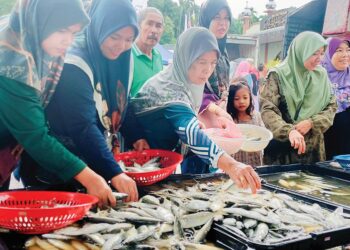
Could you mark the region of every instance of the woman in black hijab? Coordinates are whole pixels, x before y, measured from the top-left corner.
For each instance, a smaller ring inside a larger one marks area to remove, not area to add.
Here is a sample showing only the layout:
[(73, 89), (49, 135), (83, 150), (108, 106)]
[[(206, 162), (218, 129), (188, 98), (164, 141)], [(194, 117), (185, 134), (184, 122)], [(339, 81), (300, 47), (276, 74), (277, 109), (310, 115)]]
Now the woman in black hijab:
[[(201, 110), (204, 110), (211, 102), (218, 103), (223, 100), (225, 105), (227, 97), (227, 92), (229, 85), (229, 70), (230, 68), (228, 54), (226, 49), (226, 45), (227, 33), (229, 29), (232, 17), (231, 11), (229, 6), (226, 0), (208, 0), (203, 3), (201, 7), (199, 21), (199, 25), (207, 28), (214, 34), (217, 39), (219, 47), (221, 54), (217, 64), (216, 68), (213, 73), (209, 79), (209, 83), (206, 84), (205, 92), (202, 105)], [(223, 107), (226, 105), (220, 106)]]

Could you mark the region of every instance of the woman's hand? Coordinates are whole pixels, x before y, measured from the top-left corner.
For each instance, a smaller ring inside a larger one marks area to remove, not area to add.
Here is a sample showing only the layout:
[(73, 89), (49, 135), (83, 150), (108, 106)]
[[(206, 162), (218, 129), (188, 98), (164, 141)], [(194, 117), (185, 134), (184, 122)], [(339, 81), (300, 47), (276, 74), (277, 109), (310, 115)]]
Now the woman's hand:
[(148, 143), (145, 139), (140, 139), (136, 141), (133, 145), (133, 146), (135, 150), (140, 152), (146, 149), (150, 149), (150, 147)]
[(294, 126), (295, 128), (300, 134), (305, 135), (311, 130), (312, 126), (312, 121), (308, 119), (309, 120), (304, 120), (300, 122)]
[(111, 181), (112, 186), (119, 192), (125, 193), (129, 195), (128, 196), (125, 201), (127, 202), (134, 201), (138, 201), (139, 197), (137, 187), (135, 181), (124, 173), (122, 173), (112, 178)]
[(231, 121), (233, 121), (232, 117), (222, 108), (219, 106), (213, 103), (210, 103), (208, 107), (208, 111), (209, 111), (219, 117), (223, 117), (230, 120)]
[(305, 142), (304, 137), (298, 130), (294, 129), (290, 131), (289, 136), (289, 140), (291, 144), (291, 145), (294, 149), (298, 149), (298, 154), (302, 154), (305, 153), (306, 147), (306, 146)]
[(251, 189), (252, 193), (256, 193), (257, 190), (261, 188), (261, 181), (259, 177), (252, 167), (248, 165), (239, 162), (235, 160), (225, 153), (219, 159), (218, 163), (218, 167), (224, 171), (225, 173), (229, 175), (232, 180), (236, 183), (238, 187), (246, 189), (249, 188)]
[(111, 189), (103, 178), (97, 174), (88, 167), (85, 167), (80, 173), (75, 176), (75, 179), (79, 182), (87, 189), (87, 193), (95, 196), (99, 199), (98, 206), (101, 207), (108, 206), (112, 206), (112, 207), (116, 206), (116, 200), (114, 196), (112, 195), (112, 191)]

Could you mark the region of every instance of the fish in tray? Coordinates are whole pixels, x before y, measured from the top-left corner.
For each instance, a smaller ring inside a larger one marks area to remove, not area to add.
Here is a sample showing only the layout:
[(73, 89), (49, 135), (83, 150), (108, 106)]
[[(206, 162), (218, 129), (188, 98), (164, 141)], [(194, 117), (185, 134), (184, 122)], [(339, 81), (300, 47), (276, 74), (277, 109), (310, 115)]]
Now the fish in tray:
[(134, 161), (132, 166), (126, 166), (124, 162), (122, 161), (118, 161), (118, 163), (122, 170), (126, 172), (133, 172), (137, 173), (142, 172), (149, 172), (159, 170), (163, 167), (162, 166), (160, 162), (161, 158), (159, 157), (154, 157), (145, 163), (141, 165)]
[[(322, 196), (346, 196), (350, 197), (350, 193), (348, 189), (341, 187), (344, 185), (338, 185), (332, 180), (328, 180), (327, 178), (306, 173), (302, 172), (294, 172), (290, 173), (285, 173), (281, 174), (280, 178), (276, 182), (281, 186), (285, 188), (292, 189), (302, 193), (314, 194), (318, 194)], [(334, 185), (330, 184), (330, 182), (336, 184)], [(272, 181), (273, 184), (276, 181)]]
[[(325, 210), (316, 204), (308, 204), (300, 202), (285, 194), (271, 192), (266, 190), (261, 190), (254, 195), (245, 190), (238, 189), (231, 180), (221, 179), (219, 181), (206, 183), (200, 182), (192, 186), (181, 187), (174, 185), (162, 185), (162, 189), (151, 191), (137, 202), (121, 203), (116, 207), (89, 213), (87, 217), (78, 224), (66, 227), (40, 237), (31, 238), (26, 244), (27, 249), (100, 249), (104, 250), (123, 249), (217, 249), (213, 247), (204, 245), (206, 237), (214, 222), (220, 223), (228, 230), (241, 237), (257, 243), (272, 244), (305, 236), (312, 232), (350, 226), (350, 220), (346, 218), (344, 212), (340, 208), (334, 211)], [(82, 248), (77, 248), (78, 244)]]

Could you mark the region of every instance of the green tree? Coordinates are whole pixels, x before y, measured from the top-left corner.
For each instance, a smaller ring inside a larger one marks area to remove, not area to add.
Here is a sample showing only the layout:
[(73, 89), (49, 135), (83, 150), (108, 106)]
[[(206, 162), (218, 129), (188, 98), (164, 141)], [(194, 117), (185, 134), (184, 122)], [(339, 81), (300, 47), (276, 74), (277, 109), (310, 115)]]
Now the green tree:
[(194, 0), (179, 0), (180, 8), (180, 21), (177, 32), (177, 35), (181, 34), (186, 27), (185, 26), (186, 22), (188, 26), (189, 23), (191, 23), (193, 27), (193, 24), (196, 24), (196, 18), (194, 18), (196, 13), (196, 5), (198, 9), (198, 7), (195, 3)]
[(160, 41), (161, 44), (174, 44), (176, 41), (174, 33), (174, 25), (172, 20), (167, 16), (164, 17), (165, 21), (164, 28), (164, 32)]
[(0, 16), (2, 16), (10, 13), (13, 7), (16, 2), (16, 0), (0, 0)]
[(232, 17), (232, 21), (230, 26), (229, 31), (228, 33), (231, 34), (242, 34), (243, 32), (243, 26), (241, 21), (237, 19), (233, 18)]
[[(198, 20), (199, 10), (199, 6), (195, 4), (195, 0), (179, 0), (180, 5), (172, 0), (148, 0), (148, 6), (158, 8), (162, 12), (165, 17), (169, 17), (173, 24), (172, 28), (174, 33), (174, 40), (183, 32), (185, 24), (185, 17), (187, 18), (187, 22), (191, 22), (192, 26), (197, 24)], [(163, 35), (168, 35), (170, 34), (167, 30)], [(169, 39), (168, 37), (164, 39)]]

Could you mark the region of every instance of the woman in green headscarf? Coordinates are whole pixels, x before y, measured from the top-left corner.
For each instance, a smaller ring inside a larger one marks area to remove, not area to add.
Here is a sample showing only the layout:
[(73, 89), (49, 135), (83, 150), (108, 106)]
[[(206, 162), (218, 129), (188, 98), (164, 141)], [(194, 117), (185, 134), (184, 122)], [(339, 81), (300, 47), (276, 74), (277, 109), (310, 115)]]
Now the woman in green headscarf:
[(267, 78), (267, 82), (262, 91), (260, 101), (261, 112), (262, 118), (267, 128), (273, 132), (274, 138), (265, 150), (264, 161), (269, 164), (311, 163), (325, 160), (324, 133), (332, 124), (337, 107), (335, 98), (331, 93), (331, 86), (326, 72), (320, 65), (326, 43), (325, 39), (319, 34), (312, 32), (303, 32), (294, 39), (289, 48), (288, 54), (284, 61), (278, 66), (270, 71)]

